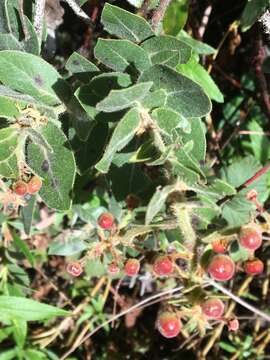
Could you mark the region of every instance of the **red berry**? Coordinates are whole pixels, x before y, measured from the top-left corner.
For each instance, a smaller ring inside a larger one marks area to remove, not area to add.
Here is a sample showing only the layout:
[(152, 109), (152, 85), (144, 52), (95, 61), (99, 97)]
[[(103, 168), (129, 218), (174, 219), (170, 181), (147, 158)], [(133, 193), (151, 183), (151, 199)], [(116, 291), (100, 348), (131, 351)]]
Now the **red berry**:
[(140, 269), (140, 262), (136, 259), (128, 259), (126, 263), (125, 264), (124, 268), (126, 275), (130, 276), (134, 276), (137, 275)]
[(167, 275), (172, 273), (174, 269), (173, 268), (173, 264), (169, 257), (167, 256), (159, 256), (155, 261), (153, 265), (153, 269), (156, 274), (160, 276), (162, 276)]
[(256, 224), (252, 225), (244, 226), (240, 229), (239, 238), (240, 245), (247, 249), (251, 250), (255, 250), (259, 248), (261, 246), (262, 242), (262, 233), (260, 229)]
[(231, 331), (236, 332), (239, 328), (239, 323), (238, 319), (233, 319), (229, 320), (229, 321), (227, 325), (228, 325), (228, 330)]
[(254, 260), (247, 261), (244, 265), (244, 269), (247, 274), (248, 274), (254, 275), (262, 273), (264, 269), (264, 265), (262, 261), (258, 259), (252, 259)]
[(30, 180), (27, 185), (27, 192), (31, 194), (38, 193), (42, 186), (42, 181), (39, 177), (35, 176), (33, 176)]
[(27, 192), (27, 184), (23, 181), (18, 181), (13, 185), (13, 189), (16, 194), (20, 196), (24, 196)]
[(120, 269), (117, 264), (113, 263), (111, 263), (108, 267), (107, 269), (108, 273), (112, 275), (117, 275), (115, 274), (119, 273)]
[(220, 281), (225, 281), (230, 280), (233, 276), (235, 272), (235, 265), (233, 261), (229, 256), (225, 255), (217, 255), (212, 258), (212, 259), (208, 267), (208, 271), (213, 279)]
[(227, 242), (223, 240), (217, 240), (212, 243), (212, 248), (215, 253), (225, 253), (227, 250)]
[(98, 225), (102, 228), (106, 230), (110, 230), (113, 227), (114, 223), (114, 218), (112, 214), (108, 212), (105, 212), (101, 214), (98, 219)]
[(175, 337), (180, 333), (181, 329), (181, 323), (179, 319), (175, 313), (169, 312), (164, 312), (159, 315), (157, 321), (157, 325), (158, 329), (162, 336), (166, 338), (171, 338)]
[(69, 274), (75, 277), (76, 277), (80, 276), (83, 271), (83, 269), (82, 265), (78, 262), (72, 262), (67, 265), (66, 270)]
[(225, 308), (224, 304), (220, 299), (214, 298), (213, 299), (209, 299), (207, 300), (202, 304), (201, 305), (202, 311), (208, 318), (217, 319), (221, 318), (224, 312), (224, 308)]

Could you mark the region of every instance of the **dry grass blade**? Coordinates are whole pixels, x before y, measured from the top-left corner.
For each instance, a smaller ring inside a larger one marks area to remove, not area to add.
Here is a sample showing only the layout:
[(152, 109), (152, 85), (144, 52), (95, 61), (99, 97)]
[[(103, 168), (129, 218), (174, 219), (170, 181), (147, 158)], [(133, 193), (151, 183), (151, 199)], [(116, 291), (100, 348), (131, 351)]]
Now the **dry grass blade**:
[(60, 359), (60, 360), (64, 360), (71, 354), (82, 344), (87, 340), (90, 338), (97, 332), (105, 326), (108, 325), (116, 320), (133, 311), (152, 301), (161, 297), (163, 297), (166, 295), (173, 294), (182, 290), (184, 286), (180, 286), (173, 289), (167, 290), (154, 295), (149, 297), (125, 310), (114, 316), (97, 327), (83, 338), (79, 343), (76, 342)]

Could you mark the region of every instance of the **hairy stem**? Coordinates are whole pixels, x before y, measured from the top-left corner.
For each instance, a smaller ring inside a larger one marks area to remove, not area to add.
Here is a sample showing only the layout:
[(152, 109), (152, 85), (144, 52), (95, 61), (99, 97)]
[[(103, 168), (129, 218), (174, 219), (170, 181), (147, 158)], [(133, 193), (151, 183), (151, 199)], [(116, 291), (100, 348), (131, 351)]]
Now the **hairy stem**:
[(34, 27), (36, 31), (39, 42), (40, 44), (42, 40), (43, 21), (45, 12), (45, 0), (37, 0), (36, 3), (35, 10), (34, 23)]

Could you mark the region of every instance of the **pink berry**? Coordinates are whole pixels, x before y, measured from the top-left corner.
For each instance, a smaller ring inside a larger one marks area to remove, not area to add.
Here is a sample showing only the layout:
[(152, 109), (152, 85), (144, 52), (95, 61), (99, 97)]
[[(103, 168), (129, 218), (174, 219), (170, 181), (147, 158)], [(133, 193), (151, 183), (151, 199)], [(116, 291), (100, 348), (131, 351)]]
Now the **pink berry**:
[(211, 299), (206, 300), (203, 304), (201, 304), (202, 311), (208, 318), (217, 319), (221, 318), (224, 312), (225, 307), (223, 302), (219, 299), (215, 298)]
[(229, 320), (228, 325), (227, 323), (228, 327), (228, 330), (231, 331), (236, 332), (239, 328), (239, 323), (238, 319), (234, 318), (236, 319), (233, 319)]
[(27, 185), (27, 189), (28, 193), (33, 194), (38, 193), (42, 186), (42, 181), (39, 177), (35, 176), (33, 176), (30, 180)]
[(248, 260), (244, 265), (244, 269), (247, 274), (254, 275), (262, 273), (264, 269), (264, 265), (262, 261), (258, 259)]
[(128, 259), (126, 263), (125, 264), (124, 268), (126, 275), (130, 276), (134, 276), (137, 275), (140, 269), (140, 262), (136, 259)]
[(101, 214), (98, 219), (98, 224), (102, 229), (109, 230), (113, 227), (114, 223), (114, 218), (112, 214), (108, 212), (105, 212)]
[(168, 256), (159, 256), (155, 261), (153, 265), (153, 269), (156, 274), (160, 276), (168, 275), (172, 273), (174, 269), (173, 268), (173, 263)]
[(180, 333), (181, 329), (181, 323), (178, 317), (175, 313), (171, 312), (162, 312), (158, 317), (157, 321), (157, 325), (158, 329), (162, 336), (166, 338), (171, 338), (175, 337)]
[(76, 277), (80, 276), (83, 271), (82, 265), (78, 262), (72, 262), (67, 265), (66, 270), (69, 274), (75, 277)]
[(261, 246), (262, 242), (262, 233), (260, 228), (255, 224), (253, 225), (243, 226), (240, 230), (239, 237), (239, 241), (242, 247), (243, 247), (249, 250), (253, 250), (253, 251), (257, 249)]
[(227, 250), (227, 245), (226, 241), (222, 240), (217, 240), (212, 243), (212, 248), (215, 253), (225, 253)]
[(13, 189), (16, 194), (20, 196), (24, 196), (27, 192), (27, 184), (23, 181), (20, 180), (18, 181), (13, 185)]
[(233, 261), (229, 256), (225, 255), (217, 255), (212, 258), (212, 259), (208, 267), (208, 271), (213, 279), (220, 281), (225, 281), (230, 280), (233, 276), (235, 272), (235, 265)]
[(118, 274), (120, 271), (120, 270), (119, 266), (115, 263), (111, 263), (108, 267), (107, 270), (109, 274), (114, 275)]

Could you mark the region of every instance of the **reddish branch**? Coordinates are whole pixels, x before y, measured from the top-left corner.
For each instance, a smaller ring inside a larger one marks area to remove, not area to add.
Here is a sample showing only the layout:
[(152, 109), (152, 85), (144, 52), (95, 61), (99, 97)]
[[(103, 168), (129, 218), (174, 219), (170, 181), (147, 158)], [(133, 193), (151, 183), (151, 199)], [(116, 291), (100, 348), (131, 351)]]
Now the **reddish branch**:
[(267, 81), (266, 80), (265, 75), (262, 69), (262, 65), (265, 58), (265, 53), (261, 36), (259, 28), (258, 29), (257, 39), (255, 44), (256, 48), (256, 56), (254, 60), (255, 69), (255, 73), (257, 78), (257, 84), (261, 95), (264, 112), (269, 119), (270, 119), (270, 103), (267, 85)]
[(144, 1), (138, 13), (140, 15), (146, 18), (147, 16), (148, 9), (150, 4), (150, 0), (144, 0)]
[(160, 0), (159, 6), (158, 7), (154, 12), (152, 18), (152, 27), (154, 31), (157, 30), (158, 27), (160, 23), (163, 19), (167, 8), (169, 5), (171, 1), (172, 0)]

